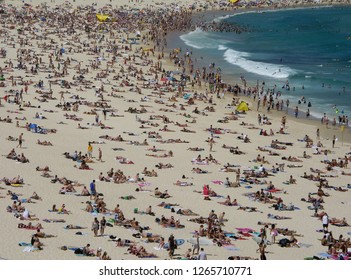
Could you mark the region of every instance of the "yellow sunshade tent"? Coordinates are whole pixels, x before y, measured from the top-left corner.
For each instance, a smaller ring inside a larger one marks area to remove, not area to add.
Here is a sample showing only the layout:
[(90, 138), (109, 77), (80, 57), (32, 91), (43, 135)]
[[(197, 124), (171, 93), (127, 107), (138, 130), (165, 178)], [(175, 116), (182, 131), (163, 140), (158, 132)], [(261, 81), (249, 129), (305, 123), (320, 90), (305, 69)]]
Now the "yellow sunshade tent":
[(238, 105), (236, 110), (240, 112), (245, 112), (249, 110), (248, 105), (246, 102), (243, 101)]
[(238, 0), (229, 0), (230, 3), (234, 4), (240, 1)]
[(98, 21), (103, 22), (105, 22), (110, 16), (111, 15), (103, 14), (96, 14), (96, 19), (97, 17)]

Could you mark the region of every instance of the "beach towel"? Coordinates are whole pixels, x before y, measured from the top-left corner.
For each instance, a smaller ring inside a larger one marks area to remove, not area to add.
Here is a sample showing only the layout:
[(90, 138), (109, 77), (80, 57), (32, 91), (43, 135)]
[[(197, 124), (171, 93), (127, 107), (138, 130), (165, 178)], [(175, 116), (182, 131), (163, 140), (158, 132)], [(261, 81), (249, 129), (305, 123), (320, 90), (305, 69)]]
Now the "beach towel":
[(65, 223), (66, 221), (62, 219), (43, 219), (44, 222), (51, 223)]
[(333, 256), (327, 253), (318, 253), (317, 255), (323, 258), (327, 258), (329, 259)]
[(237, 228), (235, 229), (241, 232), (253, 232), (253, 229), (249, 228)]
[(225, 248), (226, 250), (237, 251), (241, 250), (233, 245), (224, 245), (223, 248)]
[(23, 187), (23, 184), (11, 184), (12, 187)]
[(140, 187), (151, 186), (151, 183), (145, 182), (143, 183), (139, 183), (138, 186)]
[(223, 185), (223, 181), (217, 180), (212, 180), (211, 182), (215, 184), (222, 185)]
[(40, 250), (38, 249), (40, 248), (35, 248), (32, 246), (26, 246), (23, 250), (23, 252), (32, 252)]
[(31, 246), (32, 246), (31, 243), (25, 242), (19, 242), (18, 245), (22, 247)]
[(209, 165), (209, 163), (205, 161), (201, 161), (193, 160), (192, 162), (193, 164), (204, 165)]
[(273, 193), (279, 192), (283, 191), (280, 189), (269, 189), (271, 190), (265, 189), (265, 191)]
[(186, 100), (189, 99), (191, 96), (191, 94), (186, 94), (182, 97)]

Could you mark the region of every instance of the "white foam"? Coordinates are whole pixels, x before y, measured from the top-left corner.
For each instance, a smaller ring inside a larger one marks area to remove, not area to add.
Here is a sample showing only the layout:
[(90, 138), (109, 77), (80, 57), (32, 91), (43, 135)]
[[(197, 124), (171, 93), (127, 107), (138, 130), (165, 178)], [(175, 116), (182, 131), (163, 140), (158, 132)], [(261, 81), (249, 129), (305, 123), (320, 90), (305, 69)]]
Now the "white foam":
[(223, 45), (219, 45), (218, 48), (218, 50), (227, 50), (228, 48), (227, 47)]
[(296, 71), (286, 66), (282, 65), (271, 64), (271, 63), (258, 62), (247, 59), (250, 55), (248, 53), (236, 51), (232, 49), (227, 49), (224, 54), (224, 59), (231, 64), (236, 65), (248, 72), (254, 73), (259, 75), (264, 76), (281, 79), (285, 79), (292, 75), (296, 74)]
[(198, 49), (202, 49), (206, 48), (211, 49), (218, 48), (218, 41), (215, 40), (208, 37), (205, 31), (201, 30), (200, 28), (196, 28), (195, 30), (190, 32), (186, 34), (181, 35), (180, 38), (185, 44), (193, 48)]

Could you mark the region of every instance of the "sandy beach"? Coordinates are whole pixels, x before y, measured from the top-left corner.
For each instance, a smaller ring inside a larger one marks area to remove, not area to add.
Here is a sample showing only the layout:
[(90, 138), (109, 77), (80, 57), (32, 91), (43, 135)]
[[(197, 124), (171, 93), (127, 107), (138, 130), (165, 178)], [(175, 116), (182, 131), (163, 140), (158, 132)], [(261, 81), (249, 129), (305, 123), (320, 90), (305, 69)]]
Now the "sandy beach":
[[(2, 236), (0, 243), (0, 258), (13, 260), (52, 259), (184, 259), (197, 257), (196, 238), (210, 260), (237, 259), (260, 259), (263, 255), (270, 260), (299, 260), (315, 257), (331, 259), (346, 258), (350, 250), (350, 180), (351, 172), (349, 167), (351, 140), (349, 127), (326, 125), (317, 120), (308, 120), (287, 115), (285, 109), (267, 111), (263, 95), (253, 92), (243, 96), (244, 83), (237, 77), (239, 88), (231, 92), (220, 81), (220, 73), (214, 69), (205, 69), (217, 80), (214, 89), (199, 76), (192, 86), (186, 76), (190, 75), (191, 54), (166, 49), (164, 32), (186, 30), (193, 1), (118, 1), (119, 12), (111, 10), (117, 6), (113, 1), (78, 1), (51, 1), (38, 8), (40, 1), (34, 0), (23, 6), (22, 1), (7, 1), (0, 9), (0, 102), (1, 158), (0, 205)], [(162, 243), (168, 243), (171, 234), (179, 243), (172, 256)], [(197, 1), (196, 9), (203, 11), (207, 1)], [(97, 20), (96, 14), (109, 16), (106, 22)], [(94, 236), (94, 217), (98, 220), (99, 228)], [(94, 181), (96, 194), (90, 192)], [(171, 20), (168, 30), (162, 29)], [(224, 7), (212, 5), (216, 10)], [(327, 218), (328, 226), (322, 227)], [(258, 95), (261, 100), (258, 110)], [(182, 62), (185, 70), (182, 76)]]

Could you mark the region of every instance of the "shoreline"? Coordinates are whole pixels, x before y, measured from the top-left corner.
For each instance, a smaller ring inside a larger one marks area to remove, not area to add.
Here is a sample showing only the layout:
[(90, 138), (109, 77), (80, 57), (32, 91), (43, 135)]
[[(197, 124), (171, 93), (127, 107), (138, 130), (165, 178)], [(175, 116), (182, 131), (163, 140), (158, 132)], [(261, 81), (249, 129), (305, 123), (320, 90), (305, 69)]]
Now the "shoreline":
[[(212, 21), (215, 19), (220, 18), (226, 15), (230, 12), (234, 16), (238, 14), (253, 13), (261, 13), (260, 11), (274, 12), (276, 11), (287, 10), (304, 9), (323, 8), (338, 7), (343, 6), (350, 7), (351, 3), (336, 3), (328, 6), (323, 4), (314, 6), (315, 5), (299, 5), (292, 7), (282, 7), (274, 9), (270, 7), (256, 8), (243, 8), (230, 11), (220, 11), (216, 10), (196, 13), (193, 17), (194, 17), (198, 20), (199, 15), (208, 21)], [(332, 116), (326, 115), (330, 118), (328, 128), (323, 124), (321, 124), (321, 118), (314, 115), (313, 110), (310, 114), (309, 118), (303, 117), (301, 116), (306, 116), (306, 108), (299, 108), (299, 117), (294, 119), (294, 110), (291, 106), (288, 111), (278, 112), (274, 110), (269, 113), (275, 112), (280, 117), (286, 114), (300, 123), (304, 123), (305, 121), (314, 125), (326, 133), (326, 138), (330, 138), (334, 135), (330, 128), (333, 128), (332, 123)], [(222, 73), (224, 83), (229, 84), (235, 84), (235, 83), (243, 85), (239, 78), (240, 77), (233, 78), (233, 74)], [(167, 35), (167, 40), (170, 41), (175, 37), (181, 41), (184, 46), (188, 45), (179, 37), (195, 30), (193, 28), (187, 31), (175, 32)], [(348, 129), (345, 130), (347, 135), (346, 138), (349, 143), (351, 142), (351, 124), (349, 124)], [(195, 61), (194, 66), (203, 66), (204, 61), (210, 61), (206, 56), (201, 63)], [(252, 98), (242, 95), (239, 96), (246, 101), (252, 104)], [(247, 80), (248, 86), (255, 86), (257, 80)], [(337, 123), (333, 130), (340, 131), (340, 127), (337, 120)], [(196, 49), (189, 46), (192, 51), (194, 56), (196, 56)], [(316, 114), (323, 116), (322, 112), (317, 111)], [(173, 49), (167, 48), (168, 53)], [(232, 82), (226, 82), (226, 80), (232, 80)], [(257, 78), (262, 76), (256, 75)], [(168, 64), (173, 67), (175, 65)], [(252, 107), (256, 107), (255, 103)], [(260, 112), (263, 112), (261, 108)]]

